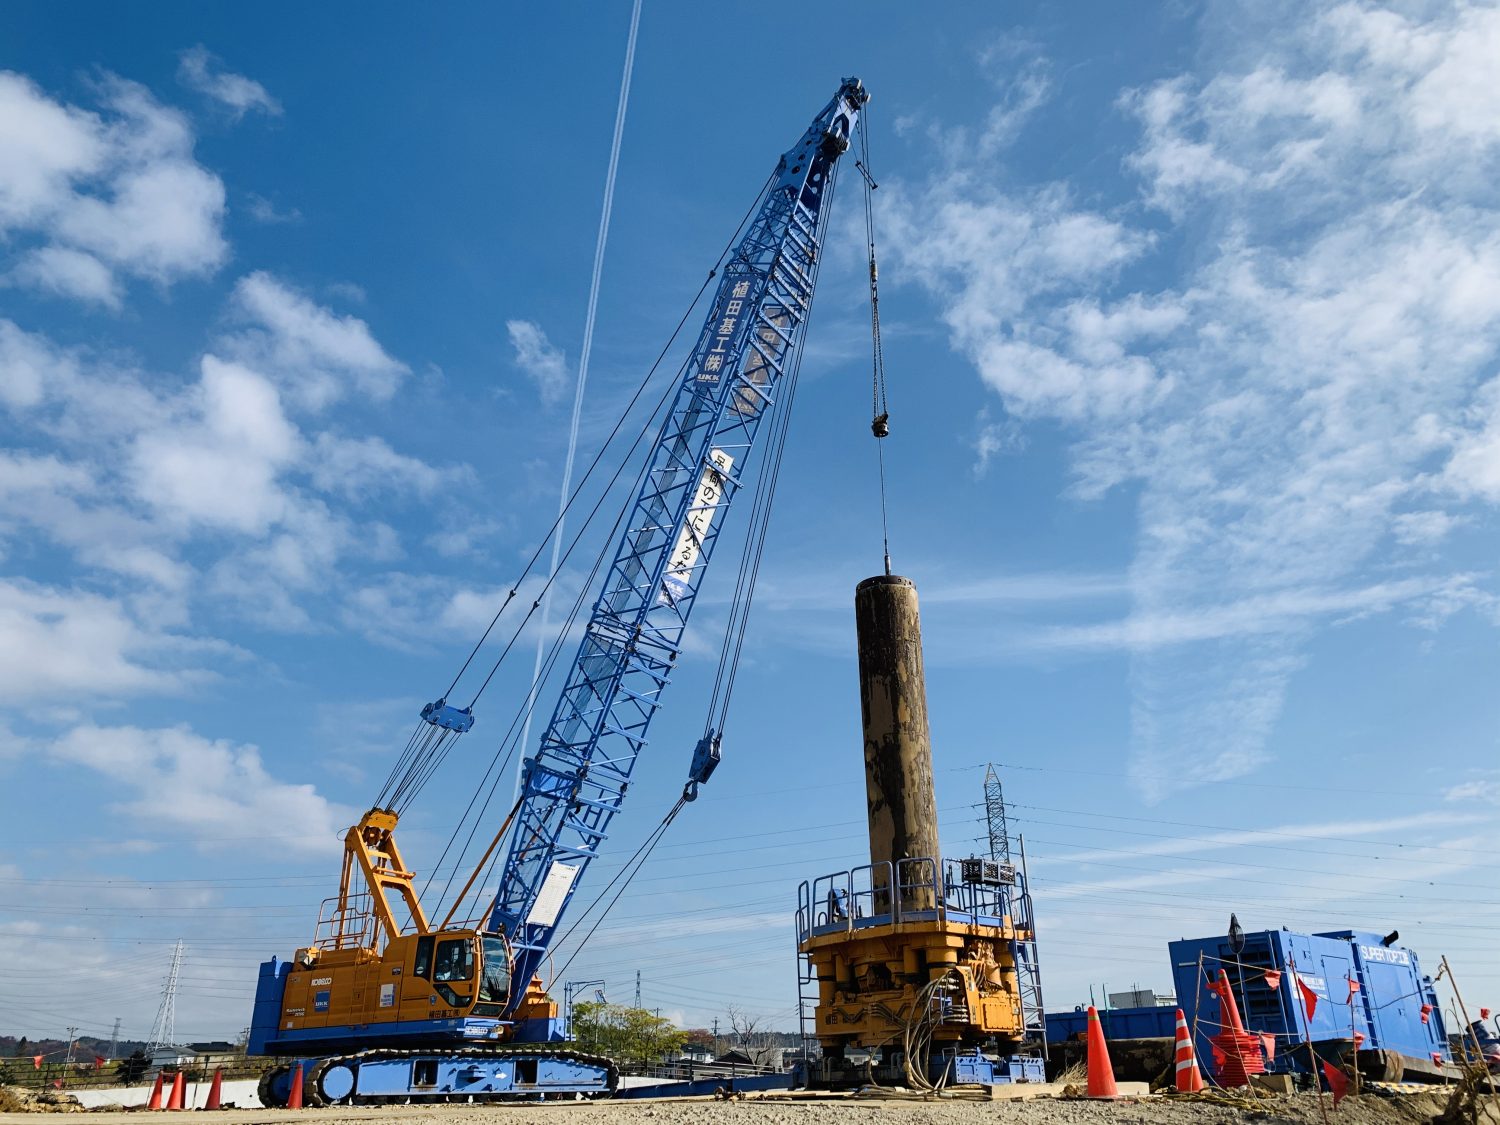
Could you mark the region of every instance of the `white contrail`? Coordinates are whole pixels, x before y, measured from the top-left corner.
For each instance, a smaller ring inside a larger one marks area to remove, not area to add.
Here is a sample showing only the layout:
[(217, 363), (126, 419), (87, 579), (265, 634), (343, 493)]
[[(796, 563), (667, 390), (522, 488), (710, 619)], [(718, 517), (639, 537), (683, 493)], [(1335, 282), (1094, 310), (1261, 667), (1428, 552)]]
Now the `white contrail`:
[(632, 75), (642, 0), (634, 1), (602, 206), (570, 425), (569, 439), (563, 475), (558, 517), (553, 539), (547, 592), (544, 596), (533, 672), (520, 745), (522, 753), (518, 756), (514, 794), (519, 797), (522, 772), (541, 672), (550, 614), (551, 582), (557, 571), (563, 534), (564, 514), (567, 506), (576, 451), (582, 403), (586, 386), (604, 258), (610, 222), (618, 163)]

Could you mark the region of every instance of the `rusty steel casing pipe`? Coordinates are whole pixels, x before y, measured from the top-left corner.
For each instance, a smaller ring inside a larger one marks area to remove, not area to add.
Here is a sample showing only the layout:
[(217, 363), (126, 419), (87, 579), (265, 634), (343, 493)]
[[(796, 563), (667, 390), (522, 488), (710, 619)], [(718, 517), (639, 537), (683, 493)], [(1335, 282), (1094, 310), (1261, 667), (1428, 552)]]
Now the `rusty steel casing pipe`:
[[(887, 864), (903, 885), (901, 906), (906, 909), (931, 909), (935, 906), (932, 882), (939, 873), (940, 853), (917, 593), (914, 583), (902, 576), (882, 575), (863, 580), (855, 589), (855, 605), (871, 859), (878, 910), (890, 909)], [(901, 860), (931, 860), (930, 864), (901, 864)]]

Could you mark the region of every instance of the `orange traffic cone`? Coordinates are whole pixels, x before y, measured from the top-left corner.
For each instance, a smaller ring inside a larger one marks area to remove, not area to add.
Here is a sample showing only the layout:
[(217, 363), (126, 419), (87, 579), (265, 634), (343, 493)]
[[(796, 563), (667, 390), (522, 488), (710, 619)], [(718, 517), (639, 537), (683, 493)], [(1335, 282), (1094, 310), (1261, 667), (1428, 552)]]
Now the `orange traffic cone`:
[(1205, 1084), (1198, 1066), (1191, 1036), (1182, 1009), (1176, 1009), (1175, 1047), (1175, 1087), (1179, 1093), (1197, 1092), (1205, 1088)]
[(1219, 980), (1209, 987), (1220, 997), (1222, 1022), (1229, 1031), (1240, 1032), (1245, 1031), (1227, 972), (1221, 968), (1219, 972)]
[(223, 1073), (222, 1068), (216, 1068), (213, 1074), (210, 1090), (204, 1108), (208, 1110), (217, 1110), (221, 1108), (222, 1087)]
[(180, 1071), (175, 1074), (168, 1102), (167, 1109), (179, 1111), (184, 1109), (185, 1095), (185, 1073)]
[(1091, 1005), (1087, 1011), (1087, 1097), (1105, 1099), (1118, 1097), (1118, 1092), (1103, 1032), (1096, 1009)]
[(147, 1110), (162, 1110), (163, 1083), (163, 1074), (158, 1072), (147, 1106)]
[(303, 1105), (303, 1084), (304, 1080), (302, 1063), (298, 1062), (293, 1073), (289, 1097), (287, 1103), (287, 1109), (301, 1109)]

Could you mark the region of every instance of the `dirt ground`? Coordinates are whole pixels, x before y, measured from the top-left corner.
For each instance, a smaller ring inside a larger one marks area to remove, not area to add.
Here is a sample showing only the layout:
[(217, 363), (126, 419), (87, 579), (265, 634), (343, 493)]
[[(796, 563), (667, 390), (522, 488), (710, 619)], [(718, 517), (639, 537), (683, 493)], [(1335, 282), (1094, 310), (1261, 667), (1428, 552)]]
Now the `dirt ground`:
[[(1016, 1102), (862, 1099), (799, 1101), (771, 1095), (753, 1096), (727, 1103), (708, 1100), (631, 1100), (601, 1103), (567, 1102), (484, 1107), (457, 1105), (301, 1110), (225, 1110), (214, 1117), (227, 1125), (301, 1122), (312, 1125), (390, 1121), (395, 1125), (571, 1125), (927, 1125), (993, 1125), (1009, 1121), (1033, 1125), (1185, 1125), (1203, 1123), (1230, 1125), (1321, 1125), (1323, 1119), (1315, 1095), (1268, 1097), (1247, 1108), (1204, 1101), (1181, 1101), (1155, 1097), (1108, 1102), (1050, 1099)], [(1328, 1114), (1331, 1125), (1427, 1125), (1446, 1103), (1443, 1095), (1350, 1096)], [(90, 1125), (142, 1124), (134, 1113), (91, 1112)], [(0, 1113), (0, 1125), (38, 1125), (35, 1114)], [(1500, 1124), (1500, 1111), (1489, 1119)]]

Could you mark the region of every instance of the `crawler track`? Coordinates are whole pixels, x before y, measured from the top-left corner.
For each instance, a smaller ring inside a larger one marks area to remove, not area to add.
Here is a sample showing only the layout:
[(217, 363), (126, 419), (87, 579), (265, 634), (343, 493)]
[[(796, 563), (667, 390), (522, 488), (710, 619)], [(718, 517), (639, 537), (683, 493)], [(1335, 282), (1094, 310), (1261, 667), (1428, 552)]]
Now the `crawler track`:
[[(608, 1089), (584, 1094), (589, 1098), (610, 1097), (618, 1086), (619, 1068), (612, 1059), (567, 1048), (514, 1044), (490, 1048), (420, 1049), (376, 1049), (316, 1059), (304, 1074), (303, 1105), (313, 1107), (332, 1105), (432, 1104), (473, 1100), (477, 1102), (502, 1102), (530, 1100), (548, 1094), (558, 1097), (572, 1096), (566, 1091), (523, 1088), (501, 1091), (466, 1091), (414, 1090), (399, 1094), (365, 1095), (355, 1092), (341, 1098), (331, 1098), (324, 1092), (323, 1077), (334, 1067), (347, 1066), (356, 1071), (363, 1062), (427, 1058), (493, 1060), (539, 1057), (572, 1061), (606, 1068)], [(258, 1091), (262, 1105), (269, 1108), (285, 1107), (286, 1099), (275, 1094), (273, 1089), (282, 1076), (289, 1075), (295, 1063), (268, 1070), (261, 1078)]]

